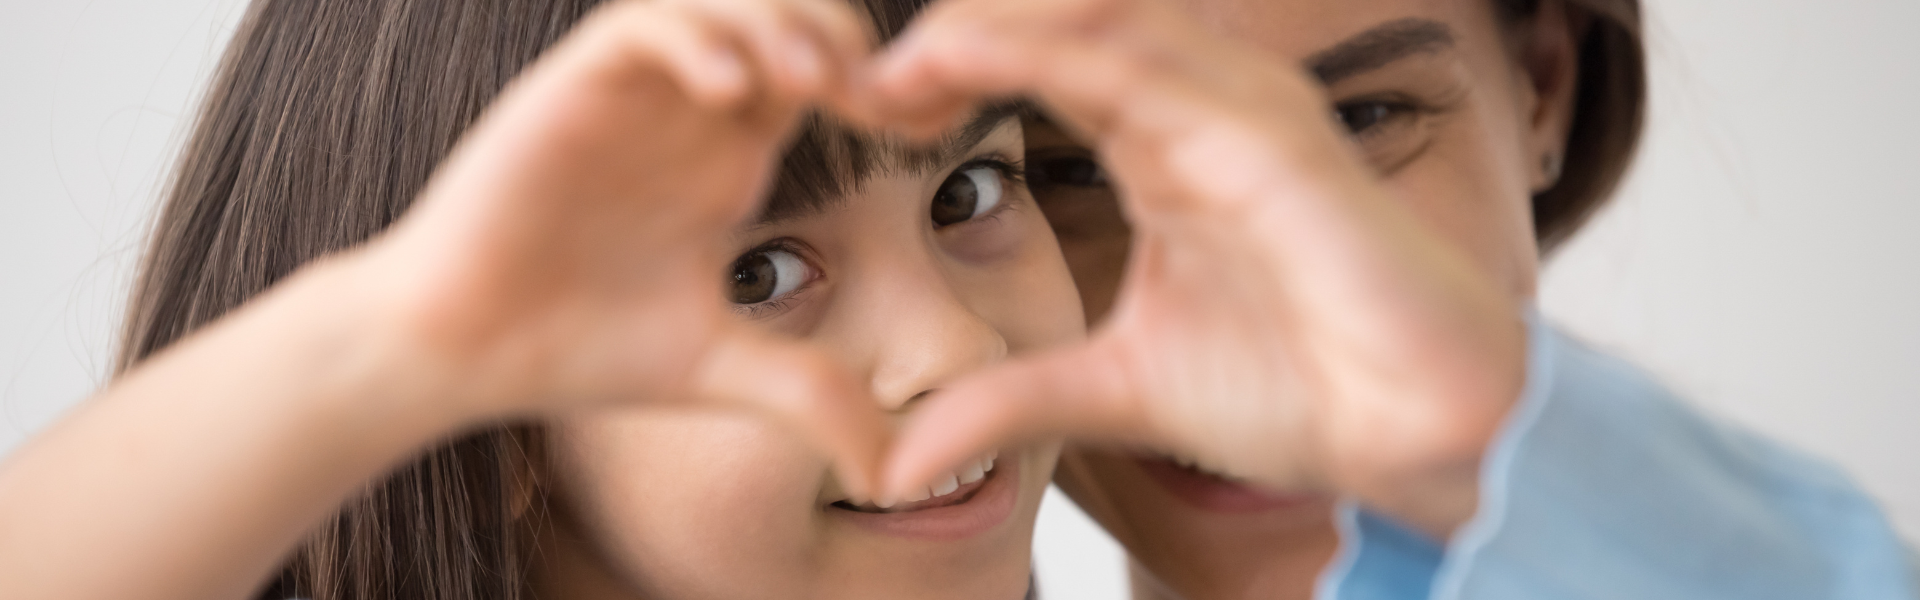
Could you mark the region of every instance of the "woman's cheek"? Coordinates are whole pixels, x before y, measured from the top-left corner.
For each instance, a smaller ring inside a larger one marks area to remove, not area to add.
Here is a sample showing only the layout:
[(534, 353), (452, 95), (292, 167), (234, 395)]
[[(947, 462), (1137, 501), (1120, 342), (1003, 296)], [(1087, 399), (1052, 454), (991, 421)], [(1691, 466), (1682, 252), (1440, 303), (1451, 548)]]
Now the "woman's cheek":
[(1511, 160), (1502, 160), (1488, 139), (1445, 128), (1427, 152), (1409, 162), (1388, 179), (1389, 188), (1428, 226), (1466, 252), (1484, 272), (1510, 290), (1516, 299), (1531, 296), (1538, 267), (1538, 250), (1533, 235), (1530, 205), (1531, 193), (1526, 187), (1528, 174)]
[(1115, 299), (1130, 251), (1131, 243), (1131, 228), (1120, 211), (1117, 198), (1109, 186), (1057, 186), (1045, 193), (1043, 208), (1080, 295), (1086, 320), (1092, 325), (1103, 319)]

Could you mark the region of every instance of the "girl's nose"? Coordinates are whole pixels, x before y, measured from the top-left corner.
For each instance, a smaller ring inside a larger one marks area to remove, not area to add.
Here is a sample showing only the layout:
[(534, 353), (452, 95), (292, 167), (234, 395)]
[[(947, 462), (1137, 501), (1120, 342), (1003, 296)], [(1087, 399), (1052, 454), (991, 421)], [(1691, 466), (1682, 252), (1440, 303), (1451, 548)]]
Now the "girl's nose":
[[(873, 340), (870, 379), (874, 396), (889, 410), (901, 410), (946, 382), (1004, 358), (1008, 350), (1007, 341), (996, 328), (968, 306), (945, 279), (930, 273), (906, 285), (892, 286), (890, 291), (876, 298), (868, 323)], [(894, 283), (907, 284), (903, 279), (893, 279)]]

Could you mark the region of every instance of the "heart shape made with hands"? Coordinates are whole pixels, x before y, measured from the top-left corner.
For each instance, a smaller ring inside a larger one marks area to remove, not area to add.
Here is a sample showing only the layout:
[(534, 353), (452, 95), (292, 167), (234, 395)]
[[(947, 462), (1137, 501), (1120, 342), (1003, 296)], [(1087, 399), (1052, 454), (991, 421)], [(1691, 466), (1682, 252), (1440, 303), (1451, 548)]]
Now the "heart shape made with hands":
[[(463, 140), (385, 247), (418, 274), (411, 313), (438, 345), (485, 376), (458, 382), (505, 413), (531, 411), (518, 398), (693, 398), (752, 407), (790, 424), (831, 455), (843, 485), (857, 497), (896, 498), (968, 458), (1011, 443), (1058, 437), (1145, 445), (1198, 459), (1209, 467), (1270, 486), (1359, 492), (1484, 444), (1520, 385), (1525, 333), (1518, 309), (1454, 247), (1431, 233), (1380, 188), (1327, 115), (1325, 95), (1303, 72), (1218, 36), (1168, 3), (1149, 0), (951, 0), (934, 4), (888, 49), (872, 55), (850, 12), (803, 0), (664, 0), (621, 3), (588, 21), (512, 86)], [(994, 365), (938, 389), (895, 432), (860, 385), (815, 348), (753, 334), (716, 307), (712, 267), (726, 262), (725, 232), (750, 213), (785, 136), (806, 106), (823, 106), (853, 123), (926, 137), (944, 130), (986, 99), (1031, 96), (1096, 148), (1117, 184), (1136, 236), (1123, 286), (1109, 319), (1084, 343)], [(794, 53), (794, 28), (817, 42)], [(527, 362), (542, 349), (569, 360)]]
[[(883, 494), (911, 488), (970, 456), (1007, 443), (1052, 437), (1148, 446), (1266, 486), (1362, 495), (1394, 509), (1409, 495), (1472, 496), (1471, 470), (1523, 383), (1526, 332), (1521, 310), (1455, 246), (1435, 235), (1382, 189), (1328, 114), (1325, 93), (1303, 71), (1216, 35), (1169, 3), (1140, 0), (1090, 0), (1055, 3), (979, 0), (937, 5), (882, 59), (874, 85), (892, 112), (914, 124), (950, 122), (979, 98), (1028, 94), (1095, 147), (1121, 192), (1122, 208), (1134, 230), (1132, 256), (1110, 316), (1086, 343), (1000, 364), (944, 387), (918, 407), (894, 442), (881, 480)], [(1419, 507), (1402, 511), (1417, 521), (1458, 522), (1460, 507), (1430, 520)]]

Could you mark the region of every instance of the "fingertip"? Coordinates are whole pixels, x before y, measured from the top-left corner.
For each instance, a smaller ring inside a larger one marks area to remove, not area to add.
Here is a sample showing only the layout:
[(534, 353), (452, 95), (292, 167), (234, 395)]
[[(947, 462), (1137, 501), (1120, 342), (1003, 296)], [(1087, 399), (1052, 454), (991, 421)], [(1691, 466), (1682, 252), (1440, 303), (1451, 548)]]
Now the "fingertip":
[(926, 88), (924, 79), (926, 35), (915, 31), (910, 31), (892, 44), (872, 66), (867, 73), (869, 89), (895, 102), (911, 101), (917, 98), (917, 94)]
[(788, 92), (797, 97), (811, 96), (818, 93), (825, 87), (826, 69), (823, 53), (814, 42), (795, 36), (789, 36), (781, 44), (784, 48), (782, 61), (784, 68), (784, 80)]
[(966, 117), (971, 105), (954, 103), (931, 111), (928, 115), (914, 123), (908, 131), (909, 138), (921, 143), (935, 143), (950, 131), (959, 126), (960, 122)]
[(811, 446), (827, 455), (846, 484), (866, 494), (874, 487), (872, 479), (888, 443), (886, 417), (860, 384), (837, 361), (812, 348), (743, 332), (725, 336), (714, 348), (702, 370), (699, 382), (703, 395), (766, 414), (794, 428)]
[(865, 129), (881, 129), (886, 126), (882, 111), (856, 89), (833, 89), (826, 95), (825, 103), (841, 118), (854, 127)]
[(749, 75), (743, 59), (734, 51), (723, 48), (710, 48), (701, 59), (701, 68), (695, 73), (684, 74), (682, 78), (688, 81), (689, 93), (704, 104), (726, 107), (735, 106), (747, 96), (749, 89)]
[(1017, 427), (1008, 427), (1007, 408), (988, 402), (977, 402), (978, 396), (972, 391), (957, 390), (953, 392), (943, 391), (928, 399), (904, 425), (887, 453), (881, 476), (881, 491), (890, 497), (896, 498), (929, 485), (933, 478), (990, 449), (1002, 446), (1020, 435)]
[(873, 467), (868, 465), (849, 465), (844, 462), (836, 462), (834, 469), (834, 475), (839, 483), (842, 490), (846, 492), (852, 502), (858, 503), (870, 501), (876, 499), (874, 492), (876, 485), (873, 480)]

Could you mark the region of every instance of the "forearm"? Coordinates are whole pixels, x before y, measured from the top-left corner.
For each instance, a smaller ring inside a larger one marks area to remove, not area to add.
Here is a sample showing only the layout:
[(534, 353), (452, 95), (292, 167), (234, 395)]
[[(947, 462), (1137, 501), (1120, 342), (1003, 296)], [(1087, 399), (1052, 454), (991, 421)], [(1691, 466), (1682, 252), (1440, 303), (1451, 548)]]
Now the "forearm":
[(455, 411), (429, 403), (425, 378), (405, 371), (401, 345), (386, 342), (369, 295), (355, 288), (351, 271), (336, 264), (311, 270), (139, 366), (0, 466), (0, 580), (11, 598), (240, 598), (251, 592), (306, 531), (363, 484), (420, 447), (455, 430), (462, 420)]

